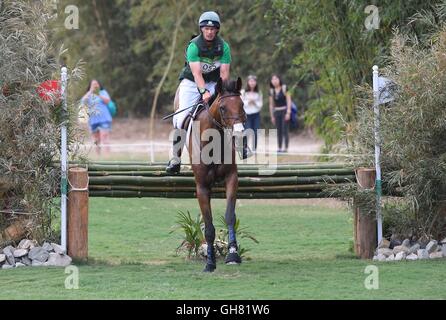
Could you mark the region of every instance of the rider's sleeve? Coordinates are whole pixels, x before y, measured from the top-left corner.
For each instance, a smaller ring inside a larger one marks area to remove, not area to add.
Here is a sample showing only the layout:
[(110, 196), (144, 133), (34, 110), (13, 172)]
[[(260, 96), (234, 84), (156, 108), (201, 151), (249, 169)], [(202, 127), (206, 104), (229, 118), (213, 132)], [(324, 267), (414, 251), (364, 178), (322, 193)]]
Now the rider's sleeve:
[(221, 63), (224, 64), (230, 64), (231, 62), (231, 53), (230, 48), (227, 42), (224, 42), (223, 50), (223, 54), (221, 59)]
[(199, 62), (200, 60), (199, 55), (199, 51), (197, 45), (194, 43), (190, 43), (190, 44), (187, 49), (186, 54), (187, 62)]

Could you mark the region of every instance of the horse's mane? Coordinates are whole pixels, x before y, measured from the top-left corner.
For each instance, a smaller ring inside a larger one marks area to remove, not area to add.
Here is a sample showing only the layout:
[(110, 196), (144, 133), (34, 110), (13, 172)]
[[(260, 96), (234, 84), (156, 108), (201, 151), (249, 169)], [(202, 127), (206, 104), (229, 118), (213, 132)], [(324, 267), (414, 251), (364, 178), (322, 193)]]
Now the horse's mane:
[(230, 93), (239, 94), (240, 92), (237, 88), (237, 81), (233, 80), (226, 80), (225, 82), (224, 80), (222, 84), (223, 90), (222, 94), (223, 93)]

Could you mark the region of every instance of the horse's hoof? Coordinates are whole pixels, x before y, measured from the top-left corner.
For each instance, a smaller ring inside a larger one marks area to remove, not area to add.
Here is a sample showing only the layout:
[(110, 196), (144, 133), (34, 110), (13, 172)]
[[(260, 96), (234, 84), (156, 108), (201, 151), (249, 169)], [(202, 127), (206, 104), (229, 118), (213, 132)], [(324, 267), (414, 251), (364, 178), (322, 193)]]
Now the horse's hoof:
[(210, 264), (206, 264), (205, 268), (204, 268), (203, 272), (214, 272), (215, 268), (216, 270), (216, 265)]
[(228, 265), (241, 264), (242, 261), (241, 258), (237, 252), (231, 252), (233, 253), (229, 253), (226, 258), (225, 263), (226, 264)]

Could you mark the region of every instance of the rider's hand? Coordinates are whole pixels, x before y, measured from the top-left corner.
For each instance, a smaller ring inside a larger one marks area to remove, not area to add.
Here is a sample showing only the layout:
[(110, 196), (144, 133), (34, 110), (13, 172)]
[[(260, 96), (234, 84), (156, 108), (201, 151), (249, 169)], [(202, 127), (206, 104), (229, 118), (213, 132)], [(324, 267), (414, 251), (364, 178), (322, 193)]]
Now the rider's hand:
[(211, 95), (209, 91), (206, 91), (203, 95), (202, 97), (203, 101), (207, 104), (209, 101), (211, 97)]
[(290, 115), (291, 114), (287, 113), (286, 112), (285, 121), (289, 121), (290, 119)]
[(271, 119), (273, 125), (276, 125), (275, 117), (272, 116)]

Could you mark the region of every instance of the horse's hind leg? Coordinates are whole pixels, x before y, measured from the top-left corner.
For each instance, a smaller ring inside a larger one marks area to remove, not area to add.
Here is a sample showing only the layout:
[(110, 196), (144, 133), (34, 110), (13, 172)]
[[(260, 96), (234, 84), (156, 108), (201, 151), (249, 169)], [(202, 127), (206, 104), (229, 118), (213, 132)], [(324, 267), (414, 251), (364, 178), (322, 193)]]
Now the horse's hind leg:
[(226, 188), (227, 206), (225, 216), (226, 223), (228, 227), (228, 254), (225, 261), (226, 264), (239, 264), (242, 262), (240, 256), (238, 252), (238, 247), (236, 237), (235, 225), (236, 219), (235, 208), (236, 202), (236, 198), (238, 182), (238, 178), (236, 173), (235, 173), (228, 176), (226, 180)]
[(207, 260), (205, 269), (202, 271), (207, 272), (213, 272), (216, 268), (216, 259), (214, 246), (215, 234), (215, 229), (212, 220), (212, 216), (210, 202), (210, 188), (198, 185), (197, 186), (197, 196), (201, 210), (205, 226), (205, 237), (207, 244)]

